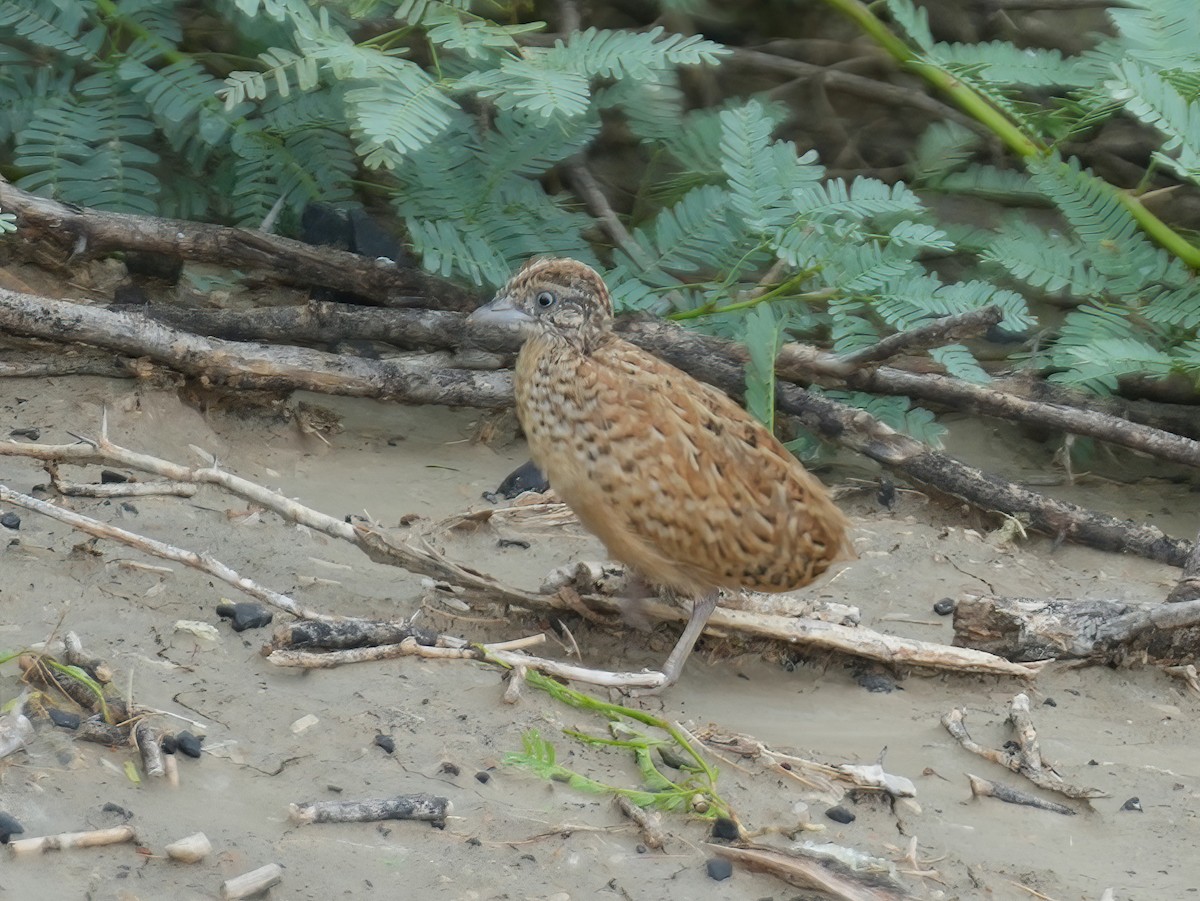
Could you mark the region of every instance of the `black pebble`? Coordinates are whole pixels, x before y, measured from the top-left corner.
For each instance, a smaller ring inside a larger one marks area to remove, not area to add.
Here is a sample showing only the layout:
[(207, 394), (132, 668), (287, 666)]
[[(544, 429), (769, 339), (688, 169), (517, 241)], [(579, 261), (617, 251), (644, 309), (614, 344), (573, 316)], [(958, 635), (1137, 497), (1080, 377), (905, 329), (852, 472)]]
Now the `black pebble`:
[(22, 437), (34, 441), (40, 439), (40, 429), (36, 427), (25, 427), (14, 429), (10, 431), (10, 437)]
[(1144, 812), (1139, 798), (1135, 796), (1125, 801), (1121, 808), (1124, 811), (1131, 811)]
[(722, 881), (729, 878), (733, 872), (733, 866), (731, 862), (722, 858), (710, 858), (706, 864), (706, 870), (709, 877), (715, 881)]
[(933, 611), (940, 616), (945, 616), (950, 614), (954, 611), (955, 603), (952, 598), (947, 597), (937, 601), (933, 606)]
[(108, 469), (101, 470), (100, 479), (101, 484), (115, 484), (126, 483), (130, 481), (128, 476), (116, 471)]
[(639, 854), (643, 854), (647, 853), (648, 849), (645, 844), (640, 843), (635, 846), (635, 851)]
[(488, 772), (484, 771), (480, 771), (475, 774), (475, 778), (479, 783), (485, 784), (489, 782), (491, 778), (491, 776)]
[(390, 736), (382, 733), (376, 735), (374, 739), (375, 744), (388, 754), (394, 753), (396, 746), (394, 739)]
[(856, 677), (857, 684), (873, 693), (890, 693), (896, 690), (904, 690), (891, 677), (878, 673), (863, 673)]
[(14, 818), (5, 812), (0, 811), (0, 844), (7, 844), (12, 835), (22, 834), (24, 830), (20, 823)]
[(176, 737), (172, 734), (168, 733), (163, 735), (161, 739), (161, 747), (164, 753), (170, 754), (174, 754), (178, 748)]
[(839, 805), (830, 808), (825, 811), (825, 816), (834, 821), (843, 824), (848, 824), (852, 822), (856, 819), (855, 815), (844, 807)]
[(125, 820), (131, 819), (134, 815), (129, 810), (113, 802), (106, 802), (101, 809), (103, 813), (116, 815)]
[(240, 632), (253, 628), (260, 628), (270, 624), (274, 616), (266, 607), (248, 602), (220, 602), (217, 607), (217, 612), (220, 617), (229, 619), (235, 632)]
[(526, 491), (545, 492), (550, 486), (545, 476), (533, 462), (529, 461), (510, 473), (500, 484), (493, 494), (506, 499), (511, 499)]
[(178, 751), (187, 756), (198, 759), (201, 755), (201, 747), (203, 739), (196, 736), (186, 730), (180, 732), (175, 735), (175, 740)]
[(10, 512), (0, 514), (0, 526), (15, 530), (20, 528), (21, 520), (17, 514)]
[(440, 772), (453, 776), (457, 776), (460, 775), (461, 771), (460, 767), (452, 762), (448, 761), (444, 761), (441, 765)]
[(877, 493), (877, 500), (881, 505), (890, 510), (894, 507), (896, 492), (894, 482), (882, 477), (879, 481), (879, 489)]
[(77, 730), (81, 722), (81, 717), (77, 714), (59, 710), (55, 708), (49, 708), (47, 712), (50, 720), (56, 726), (72, 730)]
[(1052, 697), (1048, 697), (1043, 700), (1043, 706), (1054, 707), (1058, 707), (1057, 703)]
[(714, 821), (712, 829), (712, 837), (727, 840), (734, 840), (738, 839), (740, 834), (737, 824), (733, 819), (726, 817), (719, 817)]

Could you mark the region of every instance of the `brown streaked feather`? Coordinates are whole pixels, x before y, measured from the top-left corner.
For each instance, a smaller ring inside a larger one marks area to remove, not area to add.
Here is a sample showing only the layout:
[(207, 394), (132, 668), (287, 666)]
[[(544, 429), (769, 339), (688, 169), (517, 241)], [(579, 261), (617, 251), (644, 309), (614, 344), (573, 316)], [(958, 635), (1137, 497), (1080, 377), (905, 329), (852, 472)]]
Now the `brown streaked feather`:
[[(846, 520), (822, 486), (766, 429), (726, 395), (604, 330), (578, 345), (549, 328), (532, 336), (521, 349), (516, 372), (517, 409), (535, 462), (542, 467), (557, 492), (616, 559), (639, 571), (650, 581), (694, 594), (718, 587), (780, 592), (806, 585), (822, 573), (844, 549)], [(535, 279), (555, 272), (538, 271), (536, 263), (517, 276)]]

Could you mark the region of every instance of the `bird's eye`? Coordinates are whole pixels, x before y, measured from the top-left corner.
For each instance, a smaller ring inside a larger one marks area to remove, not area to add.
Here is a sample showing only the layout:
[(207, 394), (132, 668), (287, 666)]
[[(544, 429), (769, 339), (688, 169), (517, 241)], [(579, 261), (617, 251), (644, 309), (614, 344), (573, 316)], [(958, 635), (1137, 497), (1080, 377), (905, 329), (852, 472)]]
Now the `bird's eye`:
[(537, 305), (542, 308), (548, 308), (552, 306), (556, 303), (557, 299), (554, 293), (547, 291), (542, 291), (537, 295), (536, 300)]

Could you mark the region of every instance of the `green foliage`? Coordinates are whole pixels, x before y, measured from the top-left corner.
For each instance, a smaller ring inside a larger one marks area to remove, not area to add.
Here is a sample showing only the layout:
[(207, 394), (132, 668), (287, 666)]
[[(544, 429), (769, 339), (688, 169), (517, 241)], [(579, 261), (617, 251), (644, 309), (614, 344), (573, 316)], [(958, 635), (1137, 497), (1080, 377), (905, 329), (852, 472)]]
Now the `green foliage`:
[[(597, 714), (605, 720), (612, 737), (601, 737), (569, 729), (563, 729), (565, 734), (592, 748), (616, 748), (632, 753), (643, 787), (630, 788), (603, 783), (558, 763), (556, 748), (536, 730), (529, 730), (522, 737), (523, 750), (505, 755), (504, 762), (527, 770), (542, 778), (565, 784), (576, 790), (597, 794), (622, 795), (640, 807), (687, 813), (700, 813), (711, 818), (730, 815), (729, 807), (716, 791), (717, 772), (693, 746), (684, 733), (669, 722), (646, 712), (603, 701), (573, 689), (530, 669), (525, 676), (529, 684), (546, 692), (561, 703)], [(672, 779), (659, 767), (656, 758), (686, 761), (679, 768), (680, 776)]]
[[(1177, 372), (1195, 375), (1195, 343), (1200, 332), (1200, 290), (1192, 268), (1200, 257), (1186, 240), (1143, 212), (1130, 193), (1116, 188), (1055, 148), (1059, 140), (1084, 133), (1123, 111), (1158, 132), (1163, 142), (1153, 161), (1193, 187), (1200, 184), (1200, 56), (1195, 47), (1196, 7), (1187, 0), (1139, 0), (1108, 11), (1114, 34), (1077, 58), (994, 43), (966, 46), (933, 43), (921, 30), (922, 14), (907, 0), (887, 0), (896, 23), (912, 37), (923, 63), (955, 75), (1048, 148), (1025, 159), (1025, 173), (975, 165), (971, 155), (978, 138), (959, 126), (936, 125), (927, 133), (916, 155), (920, 187), (947, 193), (972, 194), (1021, 205), (1038, 204), (1056, 209), (1062, 223), (1056, 229), (1034, 224), (1018, 213), (1006, 217), (993, 230), (958, 246), (975, 257), (981, 276), (1004, 277), (1035, 298), (1050, 296), (1070, 309), (1062, 326), (1035, 360), (1056, 380), (1103, 391), (1115, 390), (1122, 375), (1162, 378)], [(1058, 88), (1063, 96), (1036, 104), (1018, 88)]]
[[(775, 137), (792, 112), (761, 97), (733, 97), (699, 108), (681, 72), (721, 65), (729, 50), (712, 40), (655, 26), (642, 31), (584, 28), (549, 40), (525, 3), (409, 0), (395, 4), (294, 0), (141, 0), (119, 3), (0, 0), (0, 145), (17, 184), (86, 206), (258, 224), (279, 208), (288, 224), (313, 199), (347, 205), (366, 192), (385, 199), (403, 223), (414, 254), (428, 270), (493, 287), (535, 253), (572, 255), (605, 270), (617, 308), (662, 313), (711, 333), (750, 342), (746, 392), (751, 409), (769, 423), (775, 414), (770, 349), (789, 339), (814, 340), (846, 354), (935, 317), (1000, 304), (1010, 333), (1034, 326), (1025, 297), (1071, 306), (1062, 327), (1043, 335), (1029, 362), (1065, 382), (1111, 391), (1119, 374), (1196, 373), (1200, 303), (1187, 242), (1057, 147), (1121, 113), (1161, 135), (1157, 168), (1194, 185), (1200, 176), (1200, 77), (1193, 0), (1133, 0), (1109, 12), (1113, 32), (1077, 57), (1005, 43), (955, 44), (935, 40), (926, 12), (912, 0), (888, 0), (871, 8), (887, 12), (913, 66), (1025, 157), (1022, 168), (979, 157), (978, 135), (948, 121), (931, 127), (915, 151), (913, 184), (828, 177), (815, 152)], [(577, 163), (616, 142), (629, 163), (605, 190), (617, 200), (626, 233), (608, 227), (577, 178)], [(939, 218), (925, 201), (933, 194), (964, 194), (1014, 208), (993, 226), (969, 229)], [(956, 344), (928, 354), (946, 372), (976, 382), (988, 377), (970, 347)], [(185, 32), (197, 9), (223, 24), (227, 42), (218, 54)], [(912, 433), (937, 439), (923, 413), (891, 406), (880, 410)], [(1025, 212), (1036, 205), (1047, 217), (1033, 223)], [(873, 399), (851, 393), (847, 401), (869, 406)]]

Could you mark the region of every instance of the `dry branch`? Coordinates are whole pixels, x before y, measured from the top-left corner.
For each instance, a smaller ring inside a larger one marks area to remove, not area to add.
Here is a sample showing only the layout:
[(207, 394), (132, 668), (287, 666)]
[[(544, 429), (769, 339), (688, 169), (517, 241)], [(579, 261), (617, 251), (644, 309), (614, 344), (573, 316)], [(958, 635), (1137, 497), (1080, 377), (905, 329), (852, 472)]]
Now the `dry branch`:
[(990, 797), (1009, 803), (1041, 809), (1066, 815), (1076, 815), (1076, 810), (1062, 804), (1046, 800), (1007, 785), (989, 780), (970, 774), (966, 774), (970, 785), (973, 797)]
[[(213, 467), (195, 470), (111, 444), (103, 432), (101, 437), (62, 447), (0, 441), (0, 453), (50, 460), (115, 463), (186, 483), (203, 482), (214, 484), (293, 521), (336, 538), (350, 541), (378, 562), (397, 566), (435, 578), (464, 599), (517, 606), (533, 610), (575, 610), (575, 606), (561, 591), (542, 594), (515, 589), (469, 567), (450, 561), (426, 544), (419, 544), (406, 533), (392, 534), (330, 517), (256, 484)], [(709, 623), (717, 631), (736, 631), (778, 641), (864, 657), (893, 664), (1032, 678), (1040, 667), (1035, 663), (1015, 663), (981, 652), (895, 637), (867, 629), (750, 610), (718, 608)], [(326, 615), (302, 608), (296, 601), (247, 579), (213, 558), (146, 538), (0, 486), (0, 500), (41, 512), (98, 537), (113, 539), (151, 554), (196, 568), (299, 618), (338, 625), (355, 618)], [(493, 648), (489, 657), (510, 666), (540, 666), (568, 678), (633, 678), (632, 684), (652, 687), (659, 673), (607, 674)], [(684, 623), (688, 613), (675, 603), (647, 600), (641, 610), (649, 619)], [(621, 600), (589, 594), (580, 598), (591, 610), (613, 615), (622, 613)], [(391, 630), (395, 626), (366, 623), (362, 628)]]
[[(0, 328), (41, 336), (89, 342), (136, 355), (146, 355), (193, 376), (219, 384), (281, 391), (301, 388), (330, 393), (385, 397), (407, 402), (498, 407), (511, 404), (510, 374), (451, 369), (431, 372), (419, 365), (365, 360), (292, 347), (280, 348), (203, 338), (126, 314), (0, 290)], [(1180, 566), (1192, 548), (1189, 542), (1169, 538), (1155, 527), (1142, 526), (1046, 497), (957, 461), (883, 425), (868, 414), (788, 384), (778, 385), (779, 410), (797, 417), (816, 433), (851, 448), (912, 479), (990, 511), (1029, 515), (1031, 527), (1055, 536), (1107, 550), (1122, 550)], [(745, 384), (738, 351), (726, 342), (690, 333), (668, 323), (643, 321), (626, 330), (641, 346), (736, 396)], [(493, 331), (491, 340), (511, 344), (513, 336)]]
[(304, 389), (322, 393), (384, 398), (408, 403), (495, 408), (511, 404), (511, 381), (504, 373), (448, 369), (431, 373), (416, 363), (371, 360), (295, 347), (282, 347), (211, 339), (170, 328), (137, 315), (0, 289), (0, 329), (31, 336), (91, 344), (136, 357), (144, 356), (201, 381), (222, 386), (282, 392)]
[(1083, 659), (1101, 663), (1140, 663), (1150, 661), (1162, 664), (1188, 663), (1200, 656), (1200, 599), (1172, 604), (1149, 604), (1107, 599), (1057, 599), (969, 595), (960, 598), (954, 610), (955, 645), (983, 650), (1013, 660)]
[(1073, 799), (1088, 799), (1107, 796), (1098, 789), (1079, 787), (1066, 782), (1042, 759), (1036, 732), (1032, 723), (1028, 696), (1022, 692), (1011, 699), (1008, 719), (1015, 733), (1014, 739), (999, 750), (985, 748), (972, 739), (965, 726), (965, 709), (956, 707), (942, 717), (942, 725), (964, 749), (1026, 778), (1042, 789), (1056, 792)]
[(0, 209), (17, 214), (19, 232), (26, 241), (42, 240), (62, 249), (64, 257), (99, 256), (109, 252), (135, 250), (236, 267), (268, 268), (279, 281), (308, 288), (316, 284), (351, 292), (388, 306), (425, 307), (463, 310), (476, 304), (473, 294), (414, 268), (402, 268), (391, 260), (369, 258), (328, 247), (318, 247), (256, 231), (178, 220), (98, 211), (65, 204), (22, 191), (0, 177)]
[(385, 820), (419, 820), (442, 824), (452, 808), (448, 798), (421, 793), (380, 799), (320, 801), (291, 804), (289, 809), (292, 822), (301, 825), (317, 823), (370, 822)]
[(717, 856), (725, 858), (753, 870), (769, 873), (799, 888), (818, 891), (841, 901), (905, 901), (914, 897), (907, 890), (876, 875), (861, 873), (839, 864), (828, 856), (801, 849), (785, 850), (758, 845), (735, 847), (709, 843), (705, 847)]
[(131, 842), (135, 840), (136, 836), (133, 826), (122, 825), (113, 827), (84, 832), (66, 833), (21, 839), (9, 842), (8, 847), (13, 855), (36, 854), (52, 850), (67, 850), (94, 847)]

